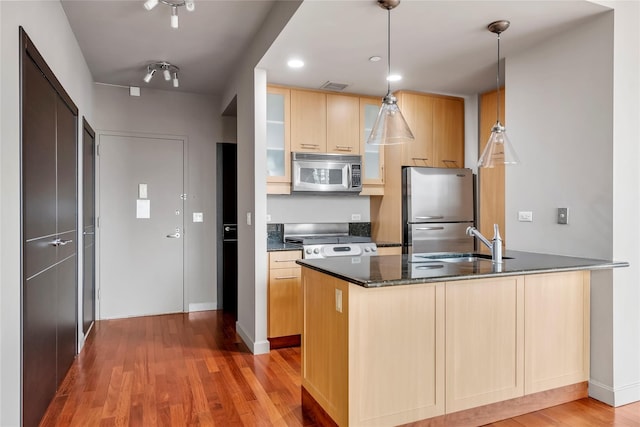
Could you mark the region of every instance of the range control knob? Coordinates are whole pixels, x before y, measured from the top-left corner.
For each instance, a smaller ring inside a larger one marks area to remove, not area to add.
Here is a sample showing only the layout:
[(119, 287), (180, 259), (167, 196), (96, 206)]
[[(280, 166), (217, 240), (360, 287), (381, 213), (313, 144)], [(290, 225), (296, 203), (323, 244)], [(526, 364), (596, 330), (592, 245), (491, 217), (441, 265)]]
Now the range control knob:
[(309, 248), (307, 248), (305, 252), (308, 254), (311, 254), (312, 252), (313, 251)]
[(364, 247), (364, 251), (366, 252), (370, 252), (370, 248), (368, 247)]
[(374, 252), (376, 252), (377, 248), (374, 246), (375, 247), (371, 247), (371, 251)]
[(319, 250), (320, 249), (316, 248), (313, 250), (314, 254), (319, 254)]

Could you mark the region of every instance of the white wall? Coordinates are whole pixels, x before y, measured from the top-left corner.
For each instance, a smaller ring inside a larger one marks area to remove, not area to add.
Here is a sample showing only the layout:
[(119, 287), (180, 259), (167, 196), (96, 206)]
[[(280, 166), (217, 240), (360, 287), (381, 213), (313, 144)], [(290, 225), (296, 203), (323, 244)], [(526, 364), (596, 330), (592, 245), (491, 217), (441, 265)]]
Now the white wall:
[[(20, 266), (20, 192), (19, 61), (18, 26), (22, 25), (50, 67), (79, 109), (79, 135), (81, 135), (82, 115), (92, 124), (94, 115), (92, 110), (93, 88), (91, 75), (59, 2), (49, 1), (0, 1), (0, 90), (2, 95), (0, 99), (0, 120), (2, 124), (0, 130), (0, 264), (0, 426), (17, 426), (20, 422)], [(83, 248), (80, 240), (78, 247)]]
[[(267, 200), (267, 214), (271, 216), (270, 223), (337, 223), (360, 222), (370, 222), (370, 198), (366, 196), (306, 195), (297, 195), (268, 195)], [(360, 220), (352, 220), (352, 214), (360, 214)]]
[[(299, 6), (300, 0), (282, 2), (276, 2), (239, 64), (237, 72), (220, 104), (220, 110), (224, 111), (233, 98), (237, 96), (237, 127), (238, 161), (241, 166), (238, 170), (238, 250), (242, 255), (242, 262), (239, 266), (238, 277), (238, 316), (236, 330), (254, 354), (269, 352), (269, 346), (266, 335), (266, 298), (267, 268), (266, 233), (266, 71), (254, 69), (257, 64)], [(247, 213), (253, 218), (250, 226), (246, 221)]]
[[(94, 128), (97, 134), (107, 131), (185, 136), (186, 143), (186, 177), (185, 190), (187, 197), (185, 206), (184, 263), (185, 304), (190, 311), (217, 308), (216, 275), (216, 172), (216, 142), (220, 142), (222, 137), (222, 122), (217, 107), (220, 100), (210, 96), (166, 90), (156, 90), (141, 88), (141, 97), (131, 97), (127, 88), (96, 84), (94, 108), (95, 121)], [(192, 212), (204, 212), (204, 223), (192, 223)]]
[[(508, 168), (506, 182), (506, 221), (512, 249), (629, 261), (630, 268), (592, 274), (591, 361), (590, 395), (611, 404), (619, 405), (640, 399), (640, 295), (638, 285), (640, 281), (639, 188), (640, 179), (638, 142), (640, 137), (637, 120), (640, 116), (638, 83), (640, 78), (638, 55), (640, 40), (638, 29), (640, 15), (638, 2), (601, 2), (615, 8), (615, 21), (613, 13), (602, 14), (550, 40), (507, 58), (506, 84), (508, 88), (506, 103), (508, 131), (522, 162), (518, 167)], [(555, 224), (556, 207), (569, 207), (569, 225)], [(533, 223), (517, 223), (518, 210), (533, 210)]]

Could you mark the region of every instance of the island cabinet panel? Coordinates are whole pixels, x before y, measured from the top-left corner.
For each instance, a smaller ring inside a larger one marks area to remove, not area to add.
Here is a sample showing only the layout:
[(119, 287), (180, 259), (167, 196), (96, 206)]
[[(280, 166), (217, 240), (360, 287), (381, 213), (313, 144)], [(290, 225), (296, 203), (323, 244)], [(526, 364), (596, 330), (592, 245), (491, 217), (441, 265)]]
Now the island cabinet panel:
[(524, 276), (512, 276), (510, 277), (468, 281), (448, 282), (446, 288), (446, 412), (450, 413), (522, 396), (524, 395)]
[(349, 288), (349, 330), (352, 331), (349, 349), (349, 426), (368, 426), (399, 425), (444, 414), (444, 283), (428, 284), (370, 289), (351, 284)]
[[(302, 386), (335, 422), (342, 427), (348, 425), (349, 407), (348, 379), (349, 375), (349, 283), (310, 269), (304, 268), (302, 274), (304, 314), (304, 332), (302, 338)], [(341, 306), (339, 311), (338, 302)]]
[[(268, 316), (268, 338), (288, 337), (301, 334), (302, 330), (301, 271), (301, 267), (294, 262), (302, 257), (301, 251), (279, 251), (270, 253), (267, 312)], [(272, 341), (272, 346), (279, 346)]]
[(590, 272), (574, 272), (525, 276), (525, 393), (529, 394), (578, 383), (589, 379), (589, 358), (590, 342), (589, 338)]

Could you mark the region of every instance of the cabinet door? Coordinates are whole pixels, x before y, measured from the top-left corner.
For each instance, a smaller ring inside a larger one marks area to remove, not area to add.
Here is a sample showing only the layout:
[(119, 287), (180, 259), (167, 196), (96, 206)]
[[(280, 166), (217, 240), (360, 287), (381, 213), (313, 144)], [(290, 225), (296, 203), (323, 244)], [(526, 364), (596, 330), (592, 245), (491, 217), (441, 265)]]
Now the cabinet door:
[(302, 312), (301, 289), (301, 268), (294, 268), (272, 269), (269, 275), (268, 306), (268, 338), (296, 335), (302, 333)]
[(589, 379), (589, 333), (589, 308), (590, 272), (575, 272), (525, 276), (525, 393), (529, 394), (586, 381)]
[(445, 310), (446, 346), (446, 411), (449, 413), (513, 398), (524, 395), (524, 276), (510, 277), (468, 281), (450, 282), (446, 284)]
[(362, 155), (363, 165), (363, 185), (372, 184), (384, 184), (384, 152), (381, 146), (368, 144), (366, 142), (372, 130), (379, 111), (381, 106), (381, 98), (369, 98), (361, 97), (359, 101), (360, 107), (360, 142), (361, 146), (360, 151)]
[(331, 153), (346, 154), (360, 154), (359, 131), (359, 97), (333, 94), (326, 94), (327, 112), (327, 152)]
[(295, 152), (317, 152), (322, 153), (326, 152), (326, 129), (327, 123), (326, 98), (326, 94), (318, 92), (291, 89), (291, 149)]
[(433, 98), (427, 95), (423, 95), (411, 93), (401, 93), (399, 96), (399, 106), (415, 138), (413, 142), (402, 145), (403, 153), (403, 165), (410, 166), (434, 166), (433, 151)]
[(464, 100), (459, 98), (434, 98), (433, 105), (433, 128), (434, 166), (438, 167), (455, 168), (460, 168), (464, 167)]
[(289, 116), (290, 110), (290, 93), (289, 89), (273, 87), (267, 87), (267, 182), (283, 182), (290, 183), (290, 134), (290, 120)]

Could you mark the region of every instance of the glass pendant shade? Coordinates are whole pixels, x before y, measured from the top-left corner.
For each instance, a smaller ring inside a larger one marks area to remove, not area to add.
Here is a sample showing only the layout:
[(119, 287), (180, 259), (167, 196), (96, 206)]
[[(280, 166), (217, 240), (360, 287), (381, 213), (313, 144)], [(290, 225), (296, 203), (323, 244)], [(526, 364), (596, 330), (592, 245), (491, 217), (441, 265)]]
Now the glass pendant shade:
[(491, 168), (501, 165), (515, 165), (520, 163), (517, 154), (513, 148), (504, 128), (499, 121), (494, 126), (488, 141), (482, 154), (478, 162), (478, 167)]
[(397, 100), (392, 94), (387, 94), (383, 99), (382, 105), (366, 144), (377, 145), (390, 145), (410, 142), (415, 139), (397, 104)]

